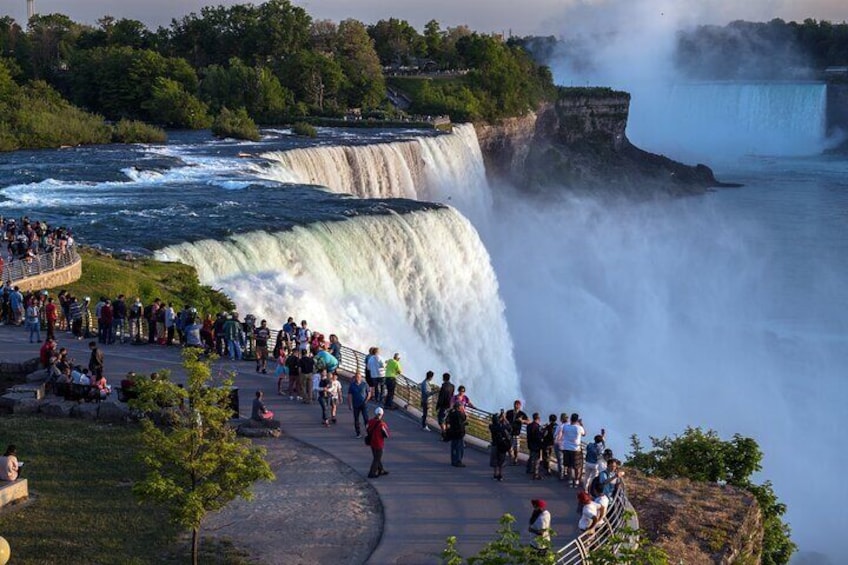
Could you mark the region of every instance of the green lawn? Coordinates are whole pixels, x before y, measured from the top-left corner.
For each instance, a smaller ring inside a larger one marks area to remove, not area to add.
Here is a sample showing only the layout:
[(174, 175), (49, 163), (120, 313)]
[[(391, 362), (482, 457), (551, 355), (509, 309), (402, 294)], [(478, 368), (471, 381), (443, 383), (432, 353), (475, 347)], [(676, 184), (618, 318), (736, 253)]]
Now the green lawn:
[[(138, 428), (134, 426), (98, 424), (76, 419), (53, 419), (9, 416), (0, 419), (0, 450), (10, 443), (17, 444), (19, 458), (25, 462), (23, 477), (28, 478), (30, 501), (24, 505), (0, 512), (0, 534), (11, 544), (13, 564), (82, 563), (103, 564), (190, 563), (190, 546), (168, 522), (166, 513), (158, 508), (140, 504), (131, 492), (132, 483), (142, 477), (142, 467), (135, 461), (138, 442)], [(220, 544), (203, 555), (203, 563), (240, 563), (244, 561), (230, 545)]]

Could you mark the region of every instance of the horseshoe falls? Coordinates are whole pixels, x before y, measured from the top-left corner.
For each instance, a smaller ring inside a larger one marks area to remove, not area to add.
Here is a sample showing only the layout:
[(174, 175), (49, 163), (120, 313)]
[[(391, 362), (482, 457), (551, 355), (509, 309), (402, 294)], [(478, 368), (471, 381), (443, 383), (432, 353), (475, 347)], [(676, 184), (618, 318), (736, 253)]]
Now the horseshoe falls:
[(268, 161), (266, 166), (256, 168), (255, 172), (260, 178), (286, 183), (318, 185), (334, 192), (349, 193), (361, 198), (404, 198), (448, 204), (455, 207), (478, 224), (486, 219), (491, 207), (491, 196), (487, 182), (480, 148), (473, 125), (462, 124), (454, 127), (452, 134), (418, 137), (410, 140), (362, 145), (344, 145), (320, 146), (262, 153), (262, 157)]
[(819, 154), (827, 146), (826, 129), (827, 88), (824, 83), (805, 82), (793, 83), (757, 83), (712, 82), (675, 84), (663, 87), (634, 87), (627, 135), (634, 143), (647, 149), (672, 155), (676, 158), (700, 158), (714, 162), (718, 159), (746, 155), (794, 156)]
[(225, 289), (242, 311), (268, 320), (272, 327), (280, 327), (289, 315), (307, 319), (313, 329), (339, 334), (345, 344), (361, 350), (380, 343), (386, 358), (398, 350), (402, 356), (405, 375), (420, 381), (427, 370), (452, 372), (455, 381), (485, 397), (485, 406), (507, 405), (520, 393), (517, 372), (497, 281), (487, 252), (470, 222), (451, 207), (405, 213), (361, 216), (338, 222), (318, 222), (275, 233), (257, 231), (165, 247), (156, 253), (157, 259), (182, 262), (197, 267), (202, 283)]

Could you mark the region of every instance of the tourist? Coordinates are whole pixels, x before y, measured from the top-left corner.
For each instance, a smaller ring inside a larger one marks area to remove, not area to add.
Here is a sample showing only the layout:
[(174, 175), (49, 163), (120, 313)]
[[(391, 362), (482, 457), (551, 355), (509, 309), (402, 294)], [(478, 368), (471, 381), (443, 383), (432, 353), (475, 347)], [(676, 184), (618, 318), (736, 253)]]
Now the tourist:
[[(313, 402), (318, 401), (320, 397), (321, 388), (322, 372), (315, 369), (311, 376), (311, 397), (310, 397)], [(314, 362), (314, 356), (313, 359)]]
[(301, 394), (303, 398), (303, 403), (312, 404), (312, 377), (314, 373), (314, 360), (308, 350), (298, 349), (300, 356), (300, 384)]
[(82, 337), (87, 339), (95, 337), (92, 324), (92, 314), (90, 306), (91, 298), (87, 296), (83, 298), (81, 307), (82, 313), (82, 331), (83, 329)]
[(447, 412), (451, 407), (454, 394), (454, 385), (450, 381), (451, 375), (447, 372), (443, 374), (443, 382), (439, 390), (436, 406), (438, 423), (442, 432), (445, 430), (445, 420)]
[(113, 343), (117, 340), (124, 344), (126, 341), (127, 330), (126, 326), (127, 316), (127, 306), (124, 294), (119, 294), (112, 305), (113, 310), (112, 339), (108, 343)]
[(541, 453), (543, 446), (543, 431), (540, 420), (540, 413), (533, 413), (531, 422), (527, 427), (526, 432), (527, 444), (529, 455), (526, 465), (526, 473), (531, 474), (533, 480), (541, 480), (539, 469), (540, 465)]
[(584, 532), (594, 533), (594, 528), (599, 523), (600, 505), (593, 500), (589, 493), (582, 491), (578, 494), (578, 500), (580, 507), (580, 518), (578, 522), (578, 528), (582, 534)]
[(360, 372), (356, 371), (355, 375), (348, 388), (348, 403), (349, 409), (353, 411), (353, 417), (356, 435), (357, 438), (361, 438), (361, 432), (359, 420), (360, 416), (366, 427), (368, 422), (367, 403), (371, 396), (371, 392), (370, 388), (364, 380)]
[(46, 306), (44, 307), (47, 333), (47, 339), (55, 340), (55, 331), (58, 318), (58, 309), (52, 297), (48, 297)]
[(420, 404), (422, 413), (421, 422), (422, 430), (429, 431), (429, 428), (427, 424), (429, 405), (429, 399), (434, 395), (434, 389), (432, 385), (432, 380), (434, 376), (434, 371), (428, 371), (425, 376), (425, 378), (420, 385), (421, 404)]
[(582, 425), (582, 421), (577, 413), (572, 413), (570, 419), (570, 423), (562, 426), (558, 432), (563, 450), (563, 456), (566, 478), (572, 488), (576, 488), (580, 487), (583, 468), (581, 438), (585, 435), (585, 431)]
[(35, 299), (31, 299), (25, 313), (25, 326), (29, 331), (29, 343), (35, 343), (36, 341), (41, 344), (40, 321), (40, 310)]
[(380, 351), (378, 347), (373, 347), (373, 353), (368, 360), (368, 368), (373, 382), (374, 396), (374, 400), (379, 404), (383, 403), (385, 392), (385, 363), (379, 355)]
[(94, 317), (97, 321), (98, 325), (97, 331), (98, 343), (105, 343), (103, 339), (104, 324), (101, 315), (102, 307), (104, 306), (106, 298), (101, 296), (97, 302), (94, 307)]
[(165, 333), (164, 337), (166, 346), (170, 346), (173, 344), (176, 327), (176, 321), (177, 317), (176, 312), (172, 303), (168, 303), (164, 310), (164, 315)]
[(107, 398), (111, 392), (111, 388), (108, 384), (106, 379), (104, 375), (100, 374), (101, 375), (95, 375), (91, 386), (94, 387), (94, 395), (99, 397), (100, 400)]
[(113, 325), (114, 321), (114, 312), (111, 300), (107, 299), (101, 307), (99, 319), (100, 337), (100, 343), (109, 344), (114, 343)]
[(142, 326), (143, 325), (144, 311), (145, 310), (140, 297), (136, 297), (129, 311), (130, 338), (131, 342), (139, 344), (144, 342)]
[(568, 414), (564, 412), (560, 414), (559, 426), (558, 425), (554, 435), (554, 452), (557, 464), (557, 472), (559, 480), (564, 480), (564, 472), (563, 465), (564, 449), (562, 443), (563, 437), (561, 433), (562, 426), (568, 424)]
[(24, 298), (18, 286), (14, 286), (10, 295), (9, 299), (12, 316), (11, 322), (15, 325), (20, 325), (23, 323), (24, 309)]
[(550, 539), (551, 517), (545, 501), (540, 499), (533, 499), (531, 502), (533, 509), (529, 522), (529, 532), (534, 535), (531, 545), (541, 552), (546, 552), (550, 547)]
[(453, 397), (452, 402), (454, 404), (458, 402), (462, 403), (464, 407), (469, 408), (476, 408), (473, 404), (470, 399), (466, 394), (466, 389), (464, 385), (459, 385), (457, 394)]
[(206, 349), (206, 345), (202, 338), (202, 332), (203, 328), (197, 319), (196, 313), (192, 313), (189, 317), (186, 325), (184, 326), (183, 331), (185, 338), (185, 343), (186, 347)]
[(624, 471), (620, 469), (621, 463), (618, 459), (613, 458), (608, 463), (608, 468), (600, 472), (597, 480), (592, 482), (598, 485), (601, 493), (612, 499), (623, 480), (624, 475)]
[(277, 363), (274, 374), (277, 378), (277, 390), (279, 396), (284, 394), (282, 387), (283, 381), (288, 375), (288, 369), (286, 366), (286, 353), (282, 348), (277, 352), (276, 363)]
[(143, 315), (148, 324), (148, 338), (147, 340), (148, 344), (154, 344), (156, 340), (156, 326), (158, 311), (160, 307), (161, 301), (158, 297), (152, 303), (143, 308)]
[(491, 422), (489, 429), (491, 437), (490, 454), (490, 465), (493, 469), (493, 479), (499, 481), (503, 481), (503, 467), (506, 461), (506, 458), (511, 446), (511, 435), (509, 425), (502, 409), (499, 415), (492, 414)]
[(298, 349), (294, 349), (286, 359), (285, 364), (288, 371), (288, 390), (289, 400), (299, 399), (302, 392), (300, 389), (300, 352)]
[(304, 354), (308, 351), (312, 335), (306, 320), (302, 320), (301, 327), (297, 328), (295, 337), (298, 349)]
[(385, 369), (385, 373), (386, 395), (384, 405), (386, 409), (394, 409), (394, 396), (397, 383), (397, 377), (402, 375), (402, 368), (400, 364), (400, 353), (394, 353), (393, 358), (386, 362)]
[(39, 357), (42, 367), (49, 368), (51, 364), (55, 362), (58, 357), (56, 355), (56, 343), (54, 339), (48, 337), (40, 348)]
[(320, 374), (318, 374), (319, 378), (317, 394), (318, 394), (318, 401), (321, 408), (322, 416), (322, 422), (323, 426), (328, 427), (330, 426), (331, 408), (331, 390), (332, 384), (326, 370), (322, 370)]
[(368, 421), (366, 428), (367, 442), (371, 449), (372, 453), (372, 461), (368, 476), (368, 478), (377, 478), (390, 473), (383, 468), (382, 459), (385, 444), (385, 440), (389, 437), (389, 429), (383, 418), (384, 410), (380, 407), (376, 407), (374, 418)]
[(520, 445), (520, 438), (522, 426), (531, 423), (526, 414), (521, 410), (522, 404), (520, 400), (515, 400), (513, 409), (506, 412), (506, 419), (510, 425), (512, 437), (512, 447), (510, 451), (512, 465), (518, 465), (518, 461)]
[(18, 479), (20, 473), (20, 469), (24, 464), (18, 460), (16, 454), (16, 447), (13, 443), (7, 447), (7, 448), (2, 457), (0, 457), (0, 481), (14, 481)]
[(104, 353), (99, 349), (96, 341), (91, 341), (89, 344), (89, 348), (91, 352), (89, 363), (89, 370), (92, 376), (98, 377), (102, 375), (104, 370)]
[(601, 434), (594, 436), (594, 442), (587, 446), (584, 464), (584, 487), (588, 490), (589, 486), (595, 477), (600, 473), (601, 467), (600, 463), (605, 449), (605, 430), (601, 429)]
[(547, 424), (543, 426), (542, 451), (541, 455), (540, 468), (548, 476), (552, 475), (551, 470), (553, 463), (553, 446), (555, 442), (555, 437), (558, 427), (556, 414), (550, 414)]
[(331, 373), (329, 373), (330, 383), (330, 401), (331, 415), (330, 420), (332, 424), (337, 424), (337, 409), (342, 400), (342, 387), (335, 372)]
[(450, 440), (451, 465), (455, 467), (463, 467), (467, 466), (463, 463), (464, 451), (464, 439), (466, 434), (467, 418), (465, 411), (465, 405), (461, 402), (456, 402), (446, 418), (446, 424), (445, 437)]
[(264, 395), (262, 391), (256, 391), (254, 400), (252, 404), (251, 419), (260, 422), (264, 422), (272, 420), (274, 415), (272, 411), (268, 410), (264, 404), (263, 399)]
[(339, 366), (342, 360), (341, 345), (339, 340), (336, 334), (329, 334), (329, 343), (328, 349), (329, 353), (334, 356)]
[(223, 333), (225, 338), (230, 360), (234, 361), (242, 359), (242, 353), (241, 344), (243, 336), (243, 330), (241, 325), (238, 320), (238, 312), (233, 312), (226, 317), (226, 321), (223, 326)]
[(254, 330), (255, 347), (256, 369), (257, 373), (267, 374), (268, 342), (271, 336), (271, 331), (267, 326), (267, 321), (263, 319), (260, 323), (260, 326)]

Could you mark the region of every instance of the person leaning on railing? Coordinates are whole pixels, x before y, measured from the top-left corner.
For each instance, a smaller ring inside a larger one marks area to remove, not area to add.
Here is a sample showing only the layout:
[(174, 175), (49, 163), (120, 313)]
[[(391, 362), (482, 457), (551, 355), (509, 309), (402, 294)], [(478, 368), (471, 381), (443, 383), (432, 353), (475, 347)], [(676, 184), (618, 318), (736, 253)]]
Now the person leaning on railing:
[(435, 394), (437, 389), (431, 384), (435, 373), (432, 371), (427, 371), (425, 378), (420, 385), (421, 404), (422, 418), (421, 417), (422, 430), (426, 431), (430, 430), (427, 424), (429, 405), (430, 398)]

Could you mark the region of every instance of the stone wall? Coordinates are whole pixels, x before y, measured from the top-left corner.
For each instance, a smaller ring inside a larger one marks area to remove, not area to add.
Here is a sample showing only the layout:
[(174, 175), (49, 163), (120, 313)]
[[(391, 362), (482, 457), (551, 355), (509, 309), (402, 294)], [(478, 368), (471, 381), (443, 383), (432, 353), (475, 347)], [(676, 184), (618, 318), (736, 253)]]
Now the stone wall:
[(76, 281), (81, 277), (82, 271), (82, 262), (78, 256), (76, 261), (70, 265), (66, 267), (46, 272), (12, 282), (23, 291), (35, 291), (63, 286)]

